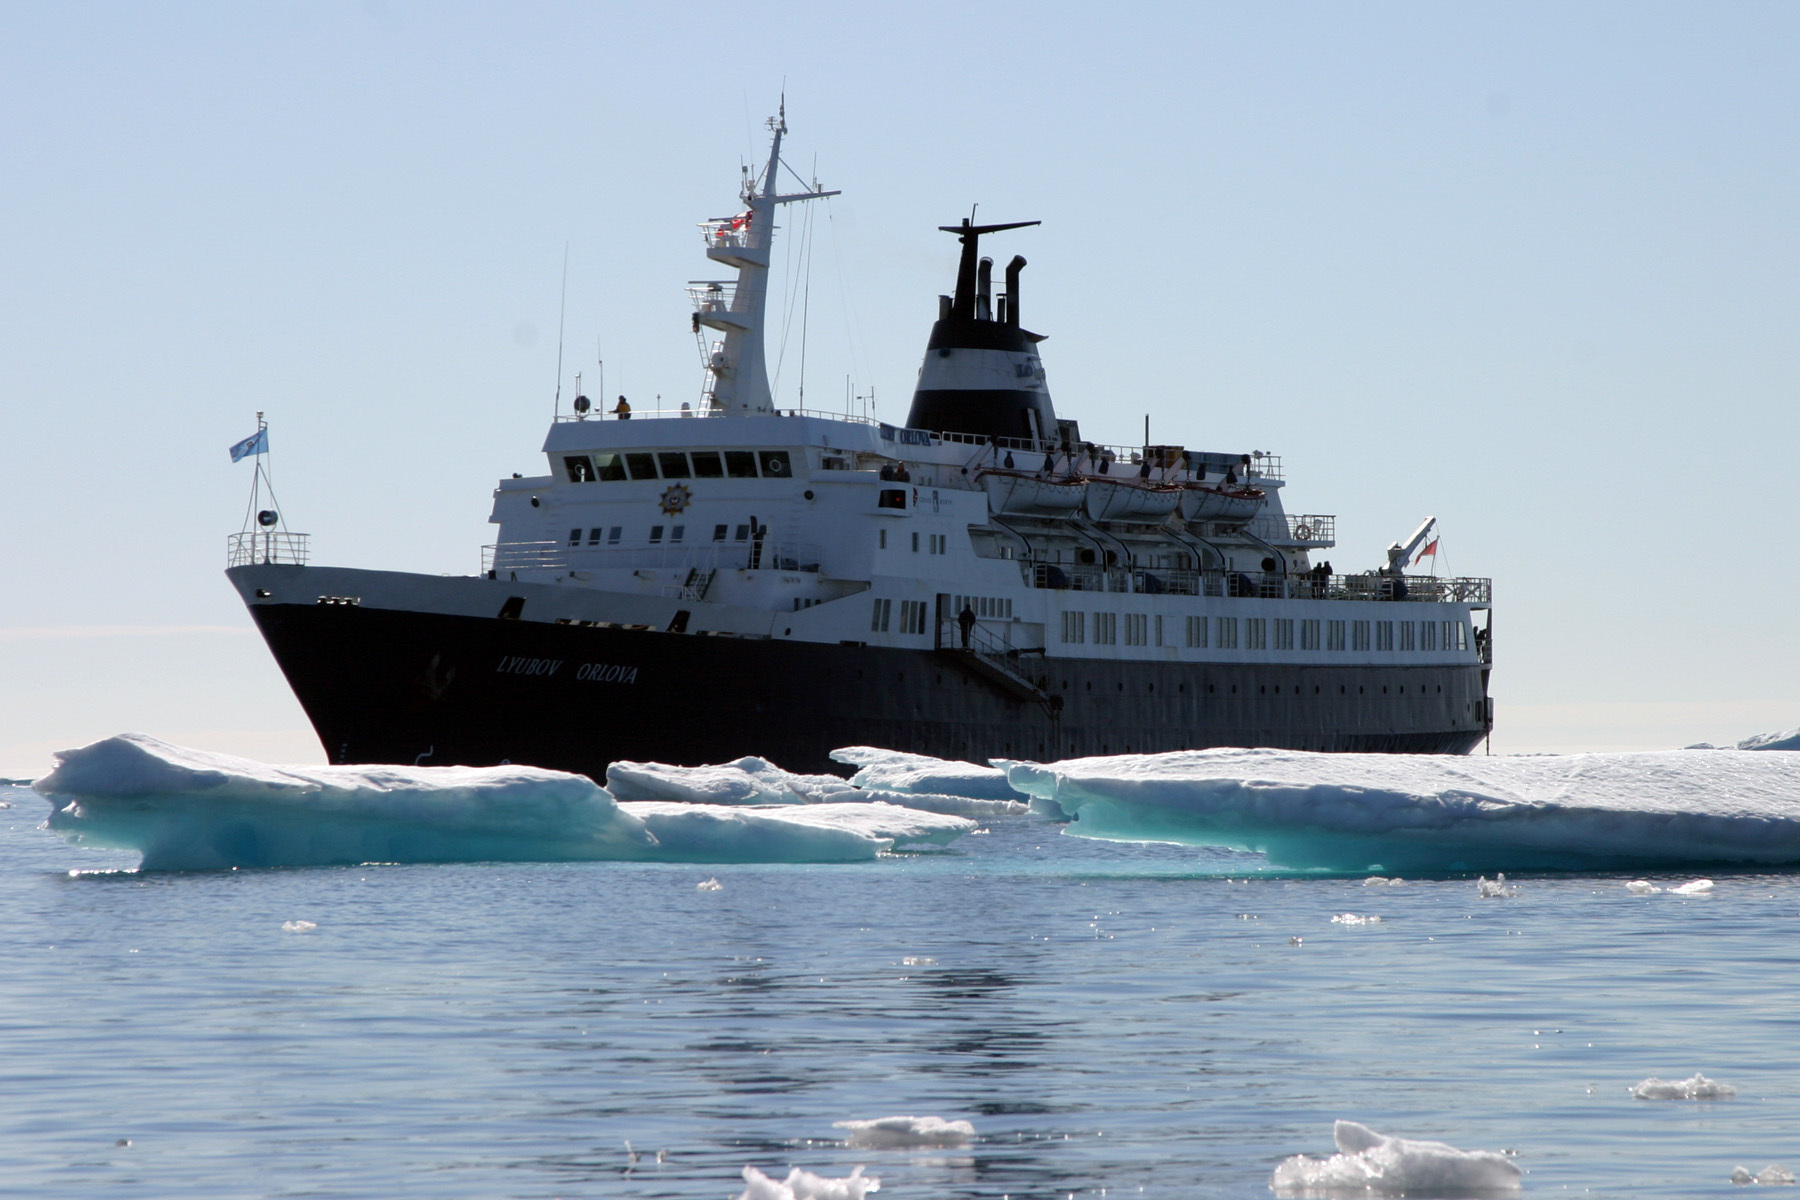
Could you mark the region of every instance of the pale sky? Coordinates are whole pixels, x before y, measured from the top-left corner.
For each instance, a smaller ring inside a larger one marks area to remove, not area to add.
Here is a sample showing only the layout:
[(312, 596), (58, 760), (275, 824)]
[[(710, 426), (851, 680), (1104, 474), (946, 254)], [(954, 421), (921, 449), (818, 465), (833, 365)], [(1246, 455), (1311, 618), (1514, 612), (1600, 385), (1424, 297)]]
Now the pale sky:
[[(1368, 569), (1427, 513), (1440, 517), (1446, 569), (1495, 579), (1496, 751), (1658, 748), (1800, 725), (1793, 554), (1800, 294), (1800, 7), (1792, 4), (1336, 4), (667, 6), (571, 4), (30, 4), (0, 2), (0, 548), (0, 777), (41, 774), (53, 750), (128, 730), (266, 759), (322, 761), (324, 755), (221, 571), (251, 480), (225, 451), (268, 412), (277, 482), (290, 527), (311, 533), (315, 563), (473, 574), (495, 479), (537, 471), (556, 380), (559, 279), (568, 245), (565, 376), (642, 404), (696, 398), (701, 378), (683, 284), (710, 275), (693, 223), (734, 210), (739, 163), (767, 152), (763, 123), (787, 88), (790, 164), (844, 195), (814, 207), (806, 372), (808, 408), (874, 389), (881, 416), (902, 420), (938, 293), (951, 287), (955, 243), (934, 228), (964, 216), (1045, 222), (993, 248), (1026, 255), (1024, 323), (1041, 333), (1054, 403), (1095, 441), (1136, 442), (1147, 414), (1157, 441), (1284, 456), (1289, 511), (1338, 514), (1338, 570)], [(776, 390), (797, 404), (799, 315)], [(805, 279), (798, 269), (776, 279), (775, 304)], [(779, 254), (802, 245), (794, 210)]]

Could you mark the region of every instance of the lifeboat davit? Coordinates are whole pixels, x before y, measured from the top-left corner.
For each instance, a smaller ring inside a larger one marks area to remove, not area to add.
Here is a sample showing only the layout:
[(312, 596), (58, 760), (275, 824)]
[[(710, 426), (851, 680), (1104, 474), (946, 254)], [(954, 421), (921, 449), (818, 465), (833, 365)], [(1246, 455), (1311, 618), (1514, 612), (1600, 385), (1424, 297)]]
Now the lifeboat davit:
[(1180, 514), (1186, 521), (1247, 522), (1257, 514), (1266, 502), (1266, 493), (1261, 489), (1226, 484), (1216, 486), (1208, 484), (1188, 483), (1180, 487)]
[(1087, 478), (1086, 511), (1090, 519), (1096, 521), (1118, 521), (1155, 524), (1163, 522), (1178, 509), (1184, 490), (1176, 485), (1147, 482), (1135, 479), (1113, 479), (1091, 476)]
[(996, 513), (1026, 516), (1067, 516), (1081, 510), (1087, 492), (1087, 483), (1079, 479), (1055, 479), (1042, 475), (1006, 469), (987, 469), (979, 473), (978, 482), (989, 498), (991, 510)]

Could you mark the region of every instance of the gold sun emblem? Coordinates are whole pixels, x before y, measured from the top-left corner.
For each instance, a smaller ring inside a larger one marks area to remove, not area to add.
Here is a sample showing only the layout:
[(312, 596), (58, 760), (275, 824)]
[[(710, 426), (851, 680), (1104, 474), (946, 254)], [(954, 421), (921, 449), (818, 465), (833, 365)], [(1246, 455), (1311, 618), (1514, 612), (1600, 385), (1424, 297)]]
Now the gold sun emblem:
[(661, 512), (670, 515), (677, 515), (687, 508), (691, 499), (691, 490), (685, 484), (673, 484), (662, 493), (660, 502)]

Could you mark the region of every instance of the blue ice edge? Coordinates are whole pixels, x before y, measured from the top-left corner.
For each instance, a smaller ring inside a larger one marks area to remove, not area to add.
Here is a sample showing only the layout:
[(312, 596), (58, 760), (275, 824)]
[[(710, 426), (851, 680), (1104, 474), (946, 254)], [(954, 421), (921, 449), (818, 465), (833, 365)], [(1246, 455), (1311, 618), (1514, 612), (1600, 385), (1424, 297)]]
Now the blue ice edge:
[(666, 803), (621, 804), (586, 777), (526, 767), (280, 767), (174, 746), (140, 734), (125, 734), (57, 755), (56, 769), (32, 786), (52, 807), (46, 826), (76, 845), (139, 851), (145, 871), (341, 865), (362, 863), (623, 861), (677, 863), (825, 863), (870, 861), (896, 845), (941, 845), (977, 827), (973, 820), (878, 803), (800, 805), (773, 809)]
[(1228, 749), (1071, 760), (1052, 764), (1005, 762), (1009, 782), (1041, 815), (1068, 821), (1071, 835), (1115, 841), (1172, 843), (1260, 852), (1275, 868), (1336, 873), (1447, 874), (1503, 870), (1641, 870), (1726, 866), (1750, 869), (1800, 865), (1800, 752), (1685, 751), (1517, 757), (1409, 756)]

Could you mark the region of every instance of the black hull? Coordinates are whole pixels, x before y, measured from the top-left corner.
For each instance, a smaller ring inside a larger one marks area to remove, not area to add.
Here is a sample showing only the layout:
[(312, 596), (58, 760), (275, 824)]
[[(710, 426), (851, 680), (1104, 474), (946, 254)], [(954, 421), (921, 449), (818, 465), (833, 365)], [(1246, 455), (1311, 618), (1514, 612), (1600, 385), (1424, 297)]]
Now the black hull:
[(1018, 697), (951, 653), (671, 633), (444, 615), (348, 605), (251, 604), (251, 612), (334, 763), (528, 764), (602, 776), (608, 763), (621, 759), (693, 765), (757, 754), (793, 771), (843, 771), (827, 758), (831, 749), (860, 743), (966, 761), (1008, 756), (1040, 760), (1226, 746), (1412, 753), (1467, 753), (1488, 733), (1483, 670), (1478, 665), (1393, 667), (1026, 660), (1022, 672), (1044, 682), (1061, 706)]

